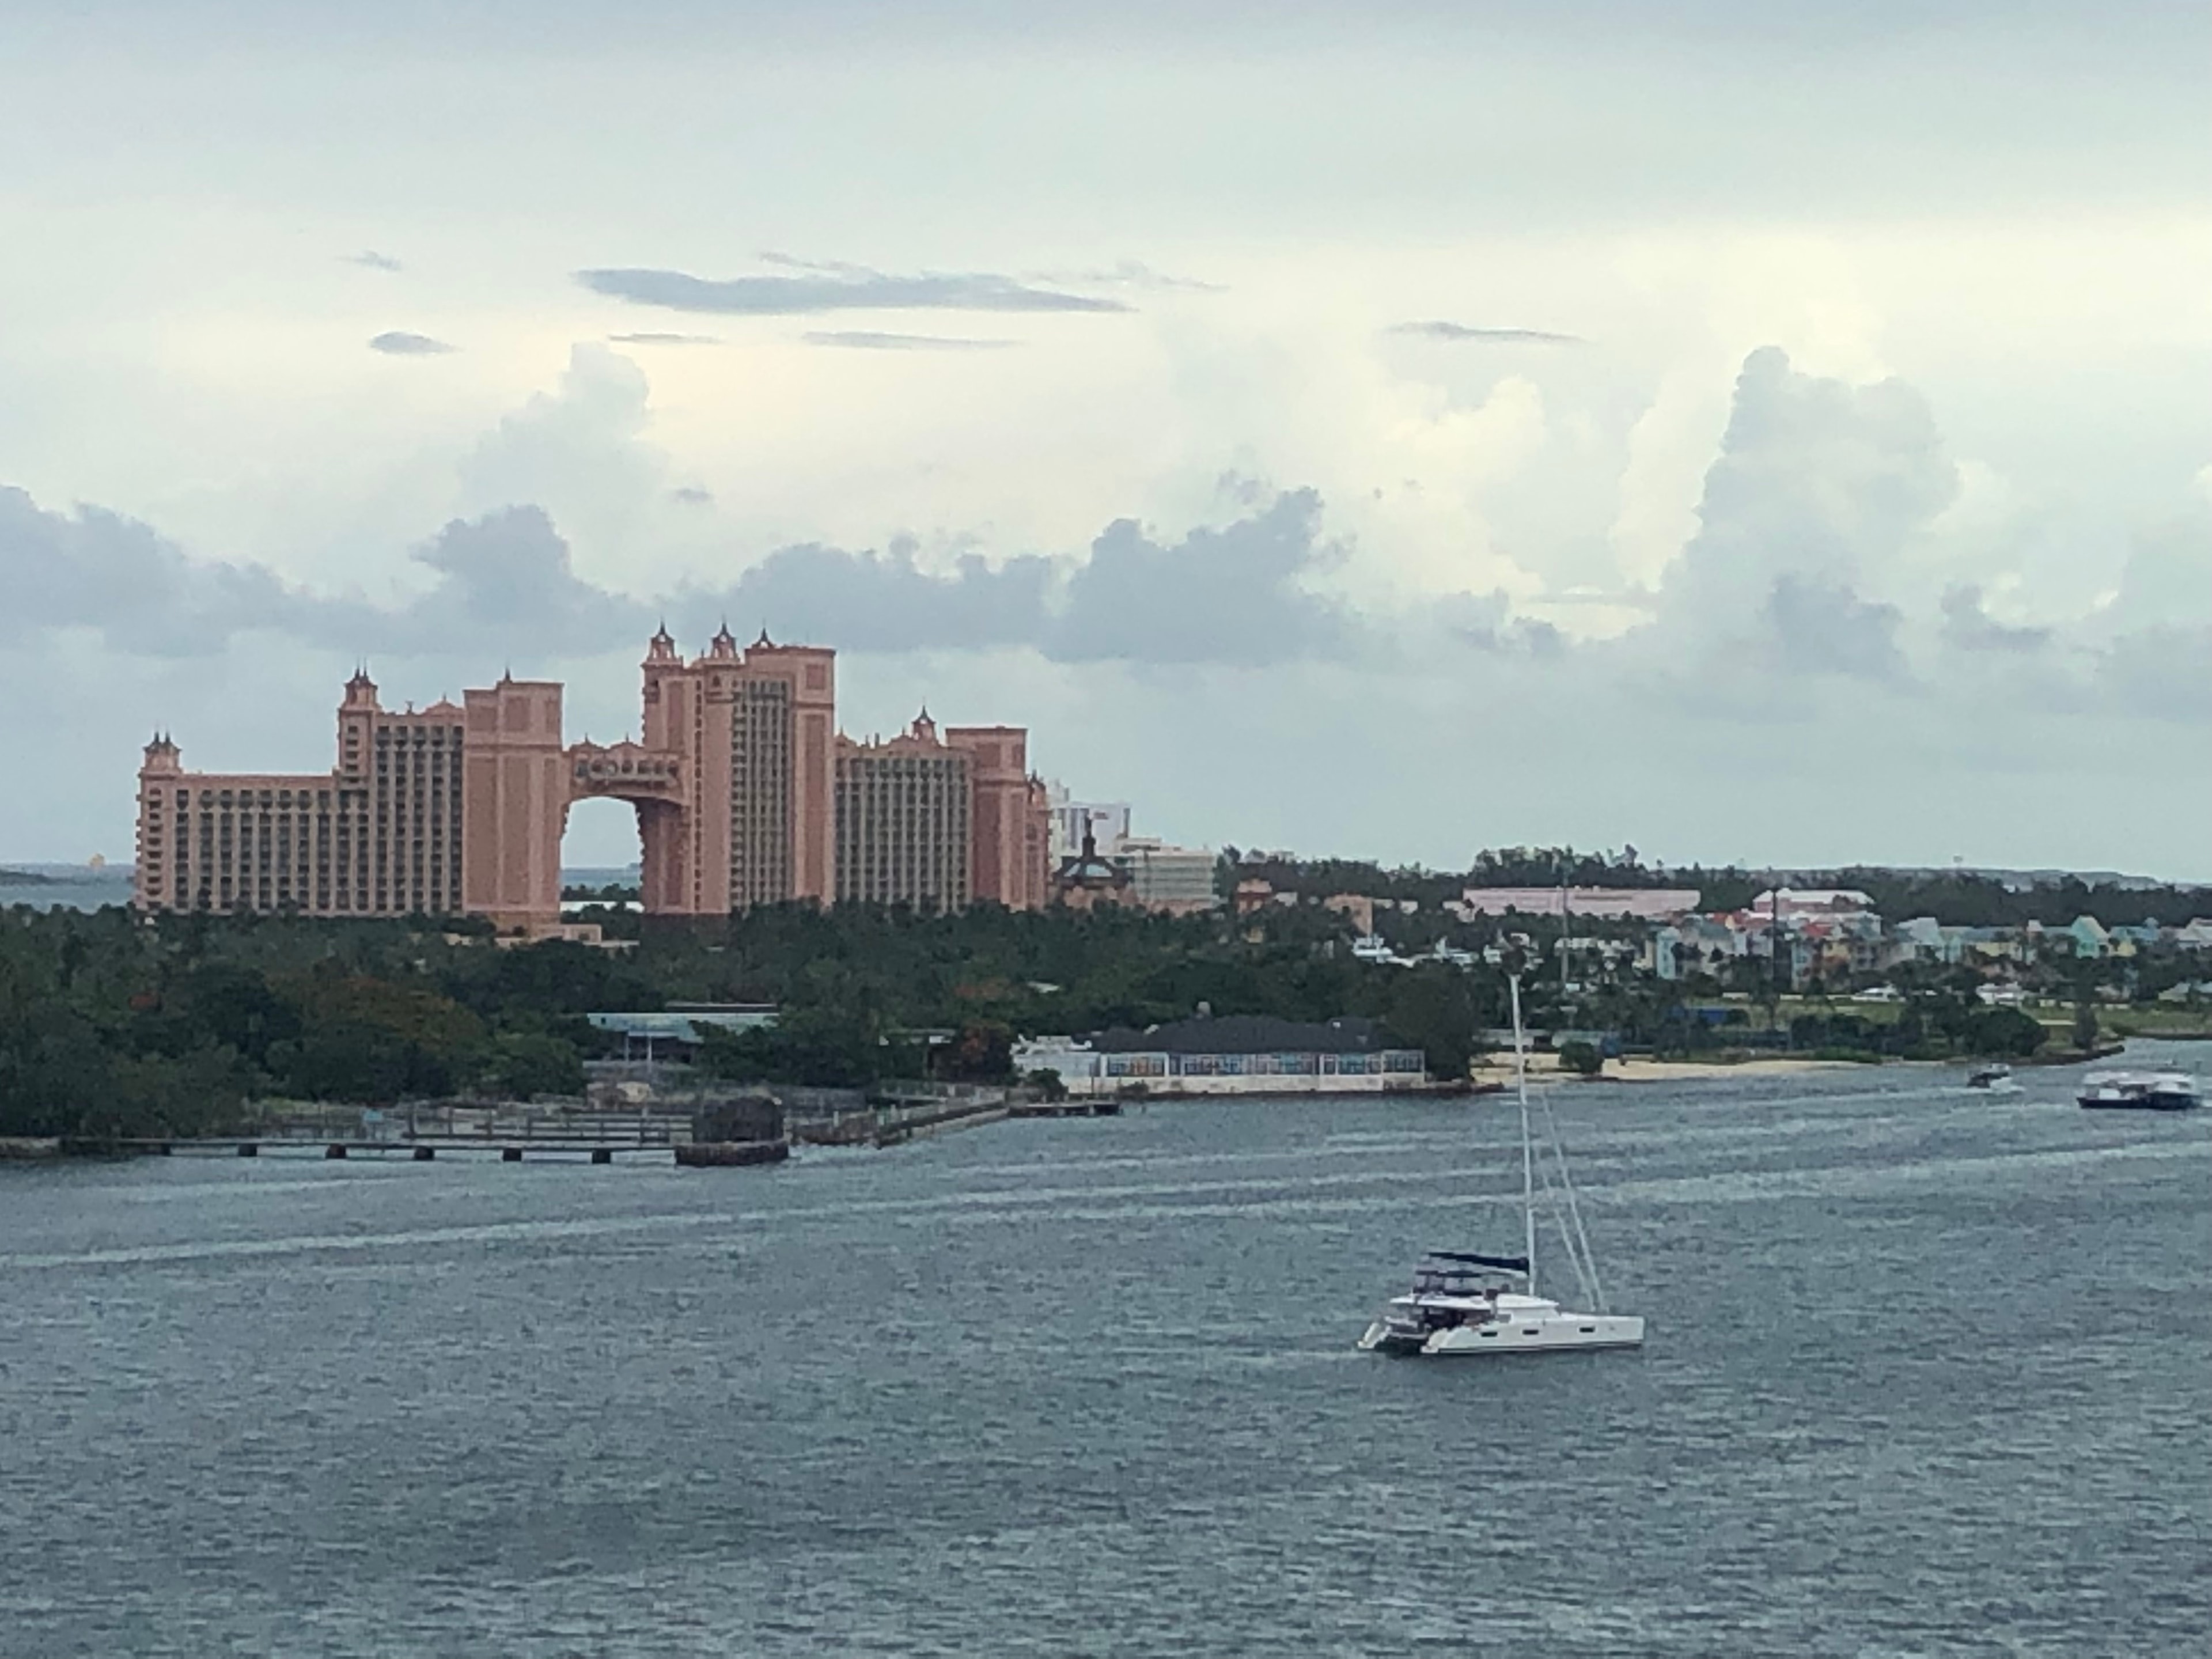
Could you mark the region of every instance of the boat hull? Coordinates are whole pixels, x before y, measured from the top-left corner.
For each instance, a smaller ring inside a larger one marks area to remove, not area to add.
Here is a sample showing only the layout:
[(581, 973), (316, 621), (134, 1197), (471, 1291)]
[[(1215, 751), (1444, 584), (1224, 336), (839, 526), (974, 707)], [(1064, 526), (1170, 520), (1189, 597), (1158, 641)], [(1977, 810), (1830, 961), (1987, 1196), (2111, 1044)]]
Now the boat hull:
[(1462, 1325), (1434, 1334), (1421, 1350), (1425, 1356), (1443, 1358), (1483, 1357), (1542, 1352), (1640, 1347), (1644, 1340), (1644, 1320), (1639, 1316), (1564, 1313), (1535, 1319), (1497, 1321), (1480, 1326)]
[(2086, 1095), (2076, 1097), (2078, 1105), (2084, 1109), (2175, 1112), (2194, 1109), (2201, 1104), (2201, 1097), (2194, 1094), (2177, 1092), (2149, 1092), (2130, 1096), (2106, 1097)]
[(1394, 1330), (1386, 1322), (1378, 1320), (1371, 1323), (1357, 1345), (1360, 1351), (1407, 1357), (1420, 1354), (1426, 1339), (1425, 1334)]

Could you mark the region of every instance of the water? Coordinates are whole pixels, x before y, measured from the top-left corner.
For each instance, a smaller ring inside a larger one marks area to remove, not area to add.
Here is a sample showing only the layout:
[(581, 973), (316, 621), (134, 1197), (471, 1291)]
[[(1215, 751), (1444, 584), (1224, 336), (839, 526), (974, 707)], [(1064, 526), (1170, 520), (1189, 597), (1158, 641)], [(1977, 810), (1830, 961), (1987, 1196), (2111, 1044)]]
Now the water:
[(1513, 1218), (1469, 1210), (1468, 1194), (1509, 1194), (1515, 1146), (1506, 1103), (1206, 1103), (1103, 1121), (1005, 1124), (883, 1154), (819, 1155), (776, 1170), (185, 1160), (0, 1171), (0, 1655), (572, 1656), (859, 1654), (2118, 1655), (2184, 1651), (2212, 1625), (2212, 1300), (2207, 1295), (2212, 1121), (2075, 1110), (2067, 1073), (2027, 1073), (2021, 1097), (1967, 1095), (1952, 1073), (1891, 1070), (1564, 1092), (1559, 1107), (1614, 1304), (1652, 1321), (1644, 1352), (1433, 1364), (1358, 1355), (1352, 1341), (1424, 1247), (1512, 1243)]

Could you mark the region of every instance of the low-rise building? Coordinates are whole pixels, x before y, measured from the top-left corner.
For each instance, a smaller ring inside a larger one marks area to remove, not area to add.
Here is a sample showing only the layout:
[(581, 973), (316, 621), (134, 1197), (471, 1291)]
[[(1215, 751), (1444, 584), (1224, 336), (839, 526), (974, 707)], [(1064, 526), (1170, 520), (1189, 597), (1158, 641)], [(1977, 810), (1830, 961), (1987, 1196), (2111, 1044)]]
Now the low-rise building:
[(1380, 1092), (1412, 1086), (1425, 1076), (1422, 1051), (1391, 1046), (1375, 1022), (1353, 1017), (1308, 1024), (1258, 1015), (1188, 1019), (1138, 1030), (1116, 1028), (1086, 1037), (1043, 1037), (1016, 1045), (1012, 1058), (1017, 1072), (1053, 1071), (1074, 1097), (1142, 1091), (1152, 1094), (1321, 1094)]
[(1464, 890), (1455, 912), (1464, 919), (1512, 914), (1535, 916), (1570, 915), (1584, 918), (1668, 921), (1696, 911), (1701, 895), (1695, 890), (1536, 887), (1471, 887)]

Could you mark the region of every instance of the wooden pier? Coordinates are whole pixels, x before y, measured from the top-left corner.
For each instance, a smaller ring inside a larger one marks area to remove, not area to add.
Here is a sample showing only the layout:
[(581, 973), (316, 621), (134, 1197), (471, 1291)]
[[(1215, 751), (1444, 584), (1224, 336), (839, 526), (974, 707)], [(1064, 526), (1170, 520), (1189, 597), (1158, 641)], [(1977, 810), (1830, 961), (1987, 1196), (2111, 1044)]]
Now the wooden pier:
[(408, 1139), (264, 1135), (201, 1138), (61, 1138), (57, 1151), (64, 1157), (198, 1156), (258, 1158), (264, 1153), (319, 1158), (329, 1162), (358, 1158), (428, 1163), (441, 1154), (486, 1157), (495, 1153), (501, 1162), (520, 1163), (528, 1157), (561, 1156), (564, 1160), (583, 1156), (592, 1164), (611, 1164), (616, 1153), (675, 1151), (667, 1139), (611, 1141), (532, 1136), (518, 1139), (465, 1137)]

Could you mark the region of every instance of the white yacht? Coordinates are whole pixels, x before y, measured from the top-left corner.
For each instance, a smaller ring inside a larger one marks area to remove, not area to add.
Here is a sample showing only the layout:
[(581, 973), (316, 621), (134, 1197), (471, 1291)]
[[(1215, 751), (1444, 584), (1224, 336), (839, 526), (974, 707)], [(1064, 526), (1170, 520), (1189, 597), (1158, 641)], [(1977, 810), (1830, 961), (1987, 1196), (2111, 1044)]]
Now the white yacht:
[(2179, 1070), (2171, 1068), (2154, 1071), (2100, 1071), (2085, 1073), (2076, 1100), (2083, 1109), (2172, 1110), (2191, 1109), (2201, 1104), (2202, 1097), (2197, 1078)]
[(1458, 1251), (1433, 1251), (1418, 1267), (1413, 1290), (1394, 1298), (1358, 1340), (1361, 1350), (1394, 1354), (1448, 1357), (1641, 1346), (1645, 1320), (1609, 1312), (1597, 1275), (1547, 1097), (1545, 1105), (1553, 1163), (1541, 1167), (1541, 1184), (1582, 1296), (1595, 1312), (1575, 1312), (1538, 1293), (1536, 1268), (1538, 1164), (1531, 1121), (1517, 974), (1510, 979), (1522, 1133), (1523, 1255), (1510, 1257)]

